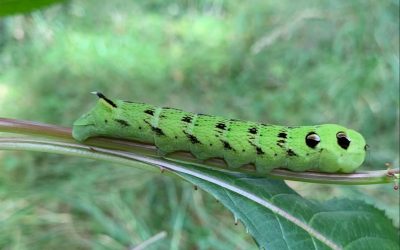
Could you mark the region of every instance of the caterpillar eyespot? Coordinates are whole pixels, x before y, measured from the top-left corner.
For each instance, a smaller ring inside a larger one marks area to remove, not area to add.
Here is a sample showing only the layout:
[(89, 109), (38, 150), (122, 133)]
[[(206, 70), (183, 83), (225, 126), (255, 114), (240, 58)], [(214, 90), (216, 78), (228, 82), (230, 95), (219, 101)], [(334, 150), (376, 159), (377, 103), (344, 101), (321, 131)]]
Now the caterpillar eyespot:
[(338, 132), (336, 136), (337, 138), (337, 142), (341, 148), (346, 149), (350, 146), (351, 140), (349, 137), (347, 137), (346, 133), (342, 132)]
[(257, 172), (264, 173), (280, 167), (295, 171), (315, 170), (330, 173), (338, 172), (349, 173), (353, 172), (364, 162), (367, 145), (362, 135), (355, 131), (336, 124), (327, 124), (311, 126), (302, 126), (290, 127), (224, 118), (219, 116), (196, 114), (173, 108), (165, 108), (153, 106), (148, 104), (109, 99), (99, 92), (93, 92), (100, 98), (93, 109), (74, 122), (73, 127), (73, 137), (80, 142), (92, 137), (100, 136), (129, 139), (141, 142), (154, 144), (160, 152), (166, 154), (181, 151), (189, 152), (200, 160), (215, 158), (221, 158), (227, 163), (228, 167), (237, 168), (247, 164), (253, 164)]
[(311, 147), (309, 148), (314, 148), (318, 145), (320, 141), (320, 137), (315, 133), (313, 132), (311, 132), (307, 134), (306, 138), (306, 142), (307, 146)]

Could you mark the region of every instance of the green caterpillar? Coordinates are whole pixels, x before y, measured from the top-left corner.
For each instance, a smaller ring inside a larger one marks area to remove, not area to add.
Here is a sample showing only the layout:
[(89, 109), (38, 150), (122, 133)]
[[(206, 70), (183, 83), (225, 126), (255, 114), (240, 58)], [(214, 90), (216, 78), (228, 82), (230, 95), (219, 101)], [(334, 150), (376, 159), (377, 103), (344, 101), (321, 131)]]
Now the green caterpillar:
[(83, 141), (90, 137), (101, 136), (130, 139), (142, 142), (154, 144), (163, 154), (179, 151), (186, 151), (192, 153), (197, 159), (222, 158), (230, 168), (236, 168), (248, 164), (254, 164), (257, 172), (266, 173), (275, 168), (280, 167), (295, 171), (315, 170), (330, 173), (337, 172), (348, 173), (353, 172), (363, 163), (367, 146), (362, 135), (355, 131), (335, 124), (328, 124), (312, 126), (286, 127), (224, 118), (217, 116), (189, 113), (178, 109), (156, 107), (151, 105), (120, 100), (111, 100), (98, 92), (93, 92), (99, 97), (99, 101), (92, 110), (74, 122), (73, 127), (73, 137), (79, 141)]

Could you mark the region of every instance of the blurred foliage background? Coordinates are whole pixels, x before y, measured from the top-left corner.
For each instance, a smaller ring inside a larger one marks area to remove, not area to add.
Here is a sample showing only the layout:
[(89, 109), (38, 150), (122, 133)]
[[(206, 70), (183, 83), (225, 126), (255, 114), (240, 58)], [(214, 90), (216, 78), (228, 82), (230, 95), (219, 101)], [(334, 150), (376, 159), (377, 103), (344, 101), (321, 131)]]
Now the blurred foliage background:
[[(265, 1), (261, 0), (243, 1), (208, 0), (204, 1), (143, 1), (94, 1), (72, 0), (30, 13), (0, 19), (0, 116), (71, 126), (72, 122), (95, 103), (96, 98), (88, 93), (97, 89), (110, 97), (180, 108), (191, 111), (286, 125), (300, 125), (324, 123), (339, 123), (364, 133), (370, 147), (365, 169), (384, 169), (386, 161), (399, 166), (399, 2), (394, 0), (376, 1)], [(233, 216), (210, 196), (177, 179), (122, 166), (56, 155), (22, 152), (0, 152), (0, 249), (124, 249), (138, 244), (164, 230), (168, 235), (148, 249), (257, 249), (242, 225), (235, 226)], [(382, 209), (399, 226), (399, 196), (390, 185), (351, 187), (297, 183), (289, 183), (293, 188), (307, 197), (318, 199), (345, 197), (363, 199)]]

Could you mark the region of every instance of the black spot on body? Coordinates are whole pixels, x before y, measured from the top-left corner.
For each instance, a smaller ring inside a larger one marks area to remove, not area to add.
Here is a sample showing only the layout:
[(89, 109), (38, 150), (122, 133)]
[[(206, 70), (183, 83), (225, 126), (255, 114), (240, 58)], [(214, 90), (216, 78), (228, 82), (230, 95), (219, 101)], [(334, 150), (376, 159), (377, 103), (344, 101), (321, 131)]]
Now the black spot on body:
[(283, 138), (286, 139), (287, 138), (287, 134), (284, 132), (280, 132), (278, 135), (279, 138)]
[(285, 144), (285, 139), (281, 139), (277, 141), (277, 145), (282, 148), (284, 148)]
[(215, 127), (222, 130), (226, 130), (226, 124), (222, 122), (220, 122), (216, 124)]
[(119, 123), (119, 124), (125, 127), (131, 126), (130, 125), (127, 121), (120, 119), (115, 119), (113, 120)]
[(257, 155), (264, 155), (265, 153), (260, 147), (256, 146), (256, 151)]
[(236, 150), (232, 148), (232, 147), (227, 141), (221, 140), (220, 140), (223, 144), (224, 149), (229, 150), (231, 150), (236, 151)]
[(297, 154), (291, 149), (289, 149), (286, 151), (288, 156), (297, 156)]
[(157, 134), (155, 135), (161, 136), (162, 135), (166, 135), (164, 133), (160, 128), (151, 126), (151, 129)]
[(201, 143), (198, 139), (198, 138), (193, 135), (188, 133), (184, 131), (183, 131), (192, 144), (201, 144)]
[(182, 122), (191, 123), (192, 121), (192, 117), (190, 116), (183, 116), (181, 120)]
[(262, 148), (253, 143), (251, 140), (248, 140), (248, 143), (254, 147), (256, 151), (257, 155), (262, 155), (266, 153), (262, 150)]
[(108, 121), (106, 118), (104, 121), (107, 125)]
[(166, 134), (162, 131), (163, 130), (157, 127), (155, 127), (148, 122), (149, 121), (144, 120), (144, 122), (148, 124), (152, 130), (154, 133), (155, 131), (155, 134), (159, 136), (164, 135)]
[(148, 109), (143, 112), (152, 116), (154, 115), (154, 110), (152, 109)]
[(248, 129), (248, 132), (252, 134), (257, 134), (257, 132), (258, 132), (256, 127), (252, 127)]

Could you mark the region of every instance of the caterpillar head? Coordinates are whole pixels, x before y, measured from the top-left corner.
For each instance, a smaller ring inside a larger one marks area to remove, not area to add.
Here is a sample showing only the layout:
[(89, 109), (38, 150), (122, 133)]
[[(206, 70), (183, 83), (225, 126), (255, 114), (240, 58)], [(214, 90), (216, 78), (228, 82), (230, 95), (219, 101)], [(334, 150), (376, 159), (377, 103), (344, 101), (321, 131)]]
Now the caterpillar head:
[(367, 147), (365, 140), (361, 134), (353, 130), (334, 124), (326, 124), (315, 127), (317, 128), (313, 131), (308, 133), (305, 138), (305, 142), (308, 148), (312, 150), (318, 150), (319, 154), (319, 170), (325, 172), (337, 172), (350, 173), (355, 171), (364, 161)]
[(118, 106), (114, 102), (107, 98), (100, 92), (91, 92), (99, 97), (99, 99), (97, 103), (93, 109), (87, 113), (83, 115), (77, 120), (74, 122), (73, 127), (72, 134), (73, 138), (79, 141), (83, 141), (90, 137), (102, 135), (102, 128), (104, 129), (108, 122), (107, 117), (113, 117), (114, 110)]

